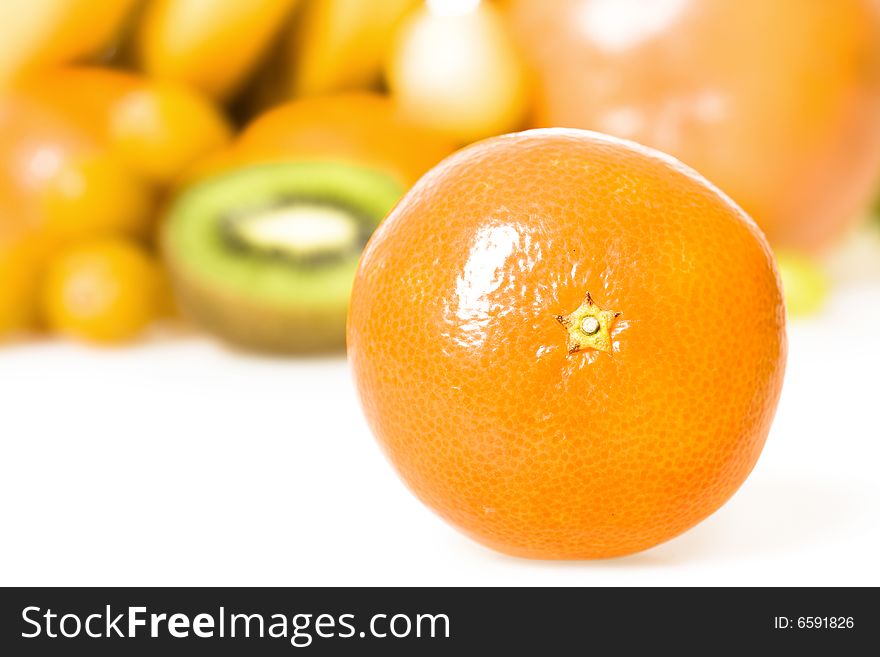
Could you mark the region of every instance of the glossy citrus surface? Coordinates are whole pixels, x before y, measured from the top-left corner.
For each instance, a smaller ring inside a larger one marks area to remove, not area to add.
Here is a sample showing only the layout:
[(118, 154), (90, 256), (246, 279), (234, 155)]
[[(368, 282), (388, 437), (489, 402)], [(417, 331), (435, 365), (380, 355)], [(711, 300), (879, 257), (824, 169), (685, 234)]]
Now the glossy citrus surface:
[(773, 245), (816, 250), (830, 243), (855, 220), (873, 195), (880, 168), (880, 12), (874, 0), (807, 1), (785, 0), (513, 0), (507, 4), (520, 42), (535, 69), (537, 90), (534, 126), (564, 126), (597, 130), (643, 143), (678, 157), (728, 193), (761, 225)]
[(783, 304), (773, 258), (761, 233), (742, 211), (696, 173), (668, 157), (630, 143), (582, 131), (531, 131), (484, 141), (458, 152), (433, 169), (409, 192), (372, 237), (360, 264), (349, 313), (348, 350), (369, 425), (405, 482), (431, 508), (472, 537), (500, 551), (537, 558), (599, 558), (636, 552), (671, 538), (708, 516), (729, 498), (752, 470), (766, 438), (781, 389), (786, 350)]

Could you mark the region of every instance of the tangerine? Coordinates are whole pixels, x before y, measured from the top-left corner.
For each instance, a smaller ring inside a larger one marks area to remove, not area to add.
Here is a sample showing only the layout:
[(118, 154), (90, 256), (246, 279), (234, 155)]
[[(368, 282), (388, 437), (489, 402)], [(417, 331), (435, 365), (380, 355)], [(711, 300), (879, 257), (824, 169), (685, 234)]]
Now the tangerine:
[(828, 246), (855, 221), (872, 199), (880, 172), (880, 12), (872, 0), (839, 0), (832, 2), (745, 0), (510, 0), (509, 14), (536, 77), (536, 109), (532, 127), (560, 126), (595, 130), (634, 140), (674, 155), (720, 186), (758, 222), (774, 246), (818, 250)]
[(127, 170), (120, 160), (94, 140), (88, 132), (65, 120), (48, 107), (29, 98), (12, 93), (0, 96), (0, 177), (4, 178), (0, 191), (0, 213), (18, 225), (40, 233), (48, 251), (77, 240), (108, 234), (145, 235), (148, 231), (153, 200), (150, 191), (140, 178)]
[(50, 262), (41, 291), (41, 308), (47, 324), (52, 330), (91, 342), (108, 344), (130, 341), (143, 332), (161, 313), (165, 288), (162, 271), (157, 261), (136, 242), (118, 237), (110, 237), (78, 244), (59, 254)]
[(151, 80), (136, 74), (107, 68), (84, 66), (66, 66), (33, 75), (16, 85), (17, 92), (55, 111), (86, 132), (98, 142), (107, 145), (123, 164), (145, 179), (163, 185), (170, 183), (197, 162), (226, 146), (231, 139), (231, 128), (222, 112), (209, 100), (183, 84), (162, 80)]
[(455, 149), (455, 144), (432, 130), (424, 128), (401, 116), (392, 100), (382, 95), (364, 91), (302, 99), (280, 105), (259, 116), (245, 128), (233, 145), (230, 157), (235, 163), (255, 163), (298, 160), (339, 161), (384, 171), (408, 188), (424, 173)]
[(39, 248), (32, 236), (25, 234), (15, 227), (6, 227), (2, 211), (0, 209), (0, 344), (8, 336), (33, 328), (37, 314), (36, 309), (37, 282), (40, 271)]
[(529, 131), (482, 141), (453, 154), (422, 178), (391, 212), (367, 245), (355, 280), (349, 315), (348, 348), (356, 382), (368, 422), (385, 452), (411, 490), (442, 517), (478, 541), (505, 553), (536, 558), (600, 558), (638, 552), (678, 535), (714, 512), (735, 492), (753, 468), (765, 442), (781, 390), (786, 354), (785, 315), (774, 257), (756, 224), (732, 201), (693, 170), (647, 147), (586, 131), (555, 129)]

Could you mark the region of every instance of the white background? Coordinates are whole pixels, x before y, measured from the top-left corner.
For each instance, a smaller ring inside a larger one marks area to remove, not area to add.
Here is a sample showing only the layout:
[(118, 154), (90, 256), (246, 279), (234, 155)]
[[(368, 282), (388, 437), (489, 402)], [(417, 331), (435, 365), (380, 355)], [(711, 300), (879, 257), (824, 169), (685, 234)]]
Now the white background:
[(790, 324), (790, 357), (781, 406), (765, 451), (749, 481), (723, 509), (690, 532), (658, 548), (627, 558), (593, 562), (535, 562), (498, 555), (469, 541), (426, 510), (400, 483), (365, 427), (344, 359), (284, 361), (235, 354), (201, 337), (177, 337), (119, 350), (94, 350), (62, 343), (37, 343), (0, 349), (0, 585), (810, 585), (880, 585), (880, 286), (852, 286), (839, 290), (821, 316)]

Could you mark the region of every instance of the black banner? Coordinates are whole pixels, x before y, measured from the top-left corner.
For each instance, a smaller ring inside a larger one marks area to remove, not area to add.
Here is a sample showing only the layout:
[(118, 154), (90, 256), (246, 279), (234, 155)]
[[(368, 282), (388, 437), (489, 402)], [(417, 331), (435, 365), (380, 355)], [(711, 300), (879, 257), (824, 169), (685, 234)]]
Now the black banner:
[(443, 588), (379, 589), (230, 589), (89, 588), (83, 589), (6, 589), (2, 591), (0, 654), (9, 655), (101, 655), (279, 655), (303, 653), (317, 655), (376, 654), (393, 655), (444, 655), (485, 648), (493, 654), (551, 654), (547, 650), (573, 650), (585, 655), (597, 649), (626, 655), (649, 648), (684, 654), (715, 654), (737, 648), (753, 651), (809, 649), (844, 655), (877, 643), (879, 606), (873, 589), (558, 589), (539, 588), (473, 589)]

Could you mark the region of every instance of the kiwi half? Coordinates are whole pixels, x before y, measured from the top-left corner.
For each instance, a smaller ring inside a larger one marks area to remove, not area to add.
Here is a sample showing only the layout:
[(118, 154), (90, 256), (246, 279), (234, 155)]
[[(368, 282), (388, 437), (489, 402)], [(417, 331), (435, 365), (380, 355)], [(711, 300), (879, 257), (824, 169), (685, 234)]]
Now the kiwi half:
[(256, 350), (287, 353), (321, 351), (343, 348), (347, 305), (358, 260), (367, 239), (404, 191), (392, 178), (371, 169), (333, 162), (297, 162), (244, 167), (200, 183), (181, 194), (171, 205), (162, 230), (162, 247), (182, 310), (202, 327), (234, 344)]

